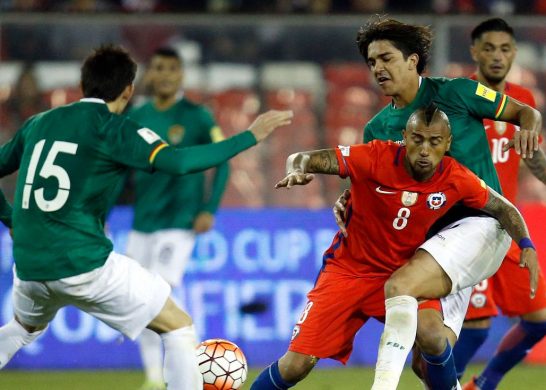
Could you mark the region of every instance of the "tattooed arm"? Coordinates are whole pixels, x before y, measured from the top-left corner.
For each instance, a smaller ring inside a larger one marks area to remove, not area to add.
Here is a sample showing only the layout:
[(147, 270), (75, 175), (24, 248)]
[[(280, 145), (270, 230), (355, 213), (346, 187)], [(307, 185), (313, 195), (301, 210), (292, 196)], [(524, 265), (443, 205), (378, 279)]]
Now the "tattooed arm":
[(539, 269), (537, 254), (535, 249), (532, 245), (527, 227), (522, 216), (515, 206), (491, 188), (488, 188), (489, 192), (489, 197), (485, 206), (482, 210), (489, 214), (498, 220), (501, 225), (515, 242), (519, 244), (522, 249), (520, 256), (520, 267), (528, 267), (530, 274), (530, 280), (531, 298), (534, 298), (537, 286)]
[(531, 172), (537, 179), (546, 184), (546, 157), (543, 151), (540, 149), (533, 154), (532, 158), (523, 160)]
[(335, 175), (339, 175), (339, 165), (337, 159), (335, 149), (324, 149), (313, 151), (296, 153), (289, 156), (286, 163), (286, 168), (287, 176), (276, 184), (275, 188), (285, 187), (290, 188), (294, 185), (305, 185), (312, 181), (314, 177), (313, 173), (318, 173)]

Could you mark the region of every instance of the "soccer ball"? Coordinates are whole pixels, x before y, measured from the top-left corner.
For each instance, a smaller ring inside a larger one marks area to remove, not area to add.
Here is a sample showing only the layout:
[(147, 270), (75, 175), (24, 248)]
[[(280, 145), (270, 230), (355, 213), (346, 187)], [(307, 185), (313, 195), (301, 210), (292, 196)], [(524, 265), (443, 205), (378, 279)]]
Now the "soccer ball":
[(209, 339), (201, 343), (197, 348), (197, 354), (200, 372), (203, 376), (204, 390), (234, 390), (239, 389), (246, 380), (248, 367), (246, 359), (241, 349), (235, 344), (227, 340), (219, 339)]

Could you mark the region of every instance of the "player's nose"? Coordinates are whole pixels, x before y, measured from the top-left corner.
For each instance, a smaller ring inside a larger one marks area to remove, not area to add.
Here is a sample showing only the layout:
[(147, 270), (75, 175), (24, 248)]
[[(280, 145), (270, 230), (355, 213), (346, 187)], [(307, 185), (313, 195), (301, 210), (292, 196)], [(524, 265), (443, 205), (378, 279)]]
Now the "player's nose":
[(425, 144), (420, 148), (419, 153), (420, 155), (424, 157), (428, 156), (430, 152), (430, 148), (426, 145)]

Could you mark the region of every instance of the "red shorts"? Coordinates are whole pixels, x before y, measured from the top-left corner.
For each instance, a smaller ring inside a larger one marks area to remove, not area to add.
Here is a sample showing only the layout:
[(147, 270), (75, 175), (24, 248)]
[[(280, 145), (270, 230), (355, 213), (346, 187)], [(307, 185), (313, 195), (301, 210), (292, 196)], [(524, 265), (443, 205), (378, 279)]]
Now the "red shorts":
[[(330, 358), (338, 360), (345, 364), (352, 353), (354, 338), (357, 332), (371, 316), (383, 322), (385, 314), (385, 306), (384, 285), (389, 276), (366, 278), (324, 271), (319, 274), (316, 285), (308, 294), (308, 302), (294, 328), (289, 350), (295, 352), (322, 358)], [(427, 307), (442, 310), (438, 300), (427, 301)]]
[(465, 320), (477, 319), (495, 316), (498, 314), (497, 305), (504, 315), (512, 317), (520, 316), (546, 308), (546, 283), (542, 272), (539, 273), (539, 277), (536, 295), (534, 299), (530, 298), (529, 272), (528, 269), (519, 267), (519, 262), (520, 250), (516, 244), (513, 242), (499, 270), (490, 278), (475, 286), (471, 296), (469, 306)]

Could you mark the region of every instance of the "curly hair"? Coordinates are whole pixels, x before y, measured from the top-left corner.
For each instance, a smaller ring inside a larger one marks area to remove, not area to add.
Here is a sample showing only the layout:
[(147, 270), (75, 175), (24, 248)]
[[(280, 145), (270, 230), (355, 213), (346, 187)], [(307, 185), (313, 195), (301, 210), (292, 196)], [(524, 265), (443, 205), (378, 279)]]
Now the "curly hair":
[(405, 60), (410, 55), (416, 53), (419, 58), (417, 69), (418, 75), (423, 73), (430, 58), (430, 52), (432, 40), (432, 32), (430, 27), (408, 24), (403, 23), (393, 19), (386, 19), (379, 17), (371, 20), (366, 25), (361, 27), (357, 35), (357, 45), (361, 54), (367, 62), (368, 60), (368, 47), (373, 41), (382, 40), (390, 41), (397, 49), (401, 51)]

